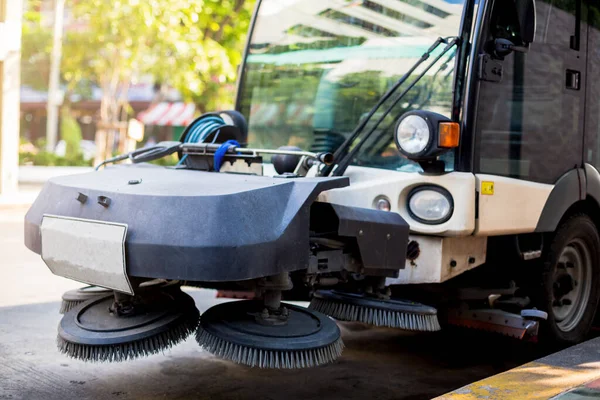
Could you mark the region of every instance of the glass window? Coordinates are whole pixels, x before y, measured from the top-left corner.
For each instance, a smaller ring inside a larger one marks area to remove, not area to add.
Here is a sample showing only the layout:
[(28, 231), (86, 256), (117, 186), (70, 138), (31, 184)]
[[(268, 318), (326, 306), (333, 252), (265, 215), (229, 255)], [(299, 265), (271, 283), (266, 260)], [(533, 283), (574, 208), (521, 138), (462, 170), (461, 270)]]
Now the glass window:
[[(502, 68), (503, 76), (501, 82), (481, 81), (477, 114), (476, 131), (479, 153), (479, 172), (513, 177), (548, 183), (553, 183), (568, 170), (581, 163), (583, 122), (584, 88), (571, 86), (573, 74), (579, 74), (580, 80), (585, 68), (585, 35), (582, 35), (581, 52), (571, 48), (572, 37), (575, 33), (576, 21), (575, 2), (570, 2), (571, 8), (566, 7), (566, 3), (559, 8), (553, 1), (536, 1), (537, 28), (534, 42), (527, 53), (514, 52), (501, 60), (489, 60)], [(489, 54), (493, 46), (493, 39), (499, 37), (511, 40), (517, 45), (521, 42), (515, 4), (515, 0), (495, 0), (489, 24), (488, 39), (485, 50)]]
[(433, 27), (433, 24), (417, 18), (412, 17), (406, 14), (384, 6), (378, 3), (372, 1), (364, 0), (361, 5), (366, 9), (371, 10), (384, 16), (390, 17), (396, 19), (396, 20), (405, 22), (417, 27), (422, 28), (429, 28)]
[(419, 8), (427, 12), (442, 18), (445, 18), (451, 14), (445, 11), (430, 4), (423, 2), (419, 0), (396, 0), (401, 1), (412, 6)]
[[(243, 74), (239, 103), (240, 111), (248, 117), (250, 146), (276, 148), (283, 145), (294, 145), (311, 151), (333, 151), (341, 144), (384, 93), (411, 67), (439, 36), (458, 35), (463, 6), (462, 0), (378, 0), (350, 1), (262, 0)], [(426, 109), (450, 116), (455, 55), (454, 49), (440, 59), (414, 88), (410, 90), (357, 155), (354, 164), (406, 171), (419, 171), (418, 165), (400, 156), (393, 141), (393, 129), (396, 118), (409, 109)], [(449, 154), (447, 166), (453, 168), (453, 155)], [(422, 68), (414, 72), (415, 76), (421, 72)]]
[(388, 29), (383, 26), (376, 24), (378, 23), (371, 22), (361, 18), (352, 16), (340, 11), (332, 9), (327, 9), (319, 14), (319, 16), (330, 19), (342, 22), (351, 25), (357, 26), (367, 31), (378, 34), (381, 34), (388, 37), (401, 36), (399, 32)]

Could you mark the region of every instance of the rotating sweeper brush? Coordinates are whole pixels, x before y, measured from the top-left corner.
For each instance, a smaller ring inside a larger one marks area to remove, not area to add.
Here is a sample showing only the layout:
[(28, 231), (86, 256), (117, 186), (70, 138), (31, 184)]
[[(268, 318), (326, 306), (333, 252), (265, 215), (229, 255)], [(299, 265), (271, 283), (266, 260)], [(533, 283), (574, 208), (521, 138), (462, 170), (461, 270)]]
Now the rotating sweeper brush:
[(251, 367), (288, 369), (312, 367), (332, 362), (340, 356), (344, 347), (337, 324), (326, 315), (300, 307), (282, 303), (278, 313), (266, 311), (260, 302), (250, 301), (241, 301), (221, 304), (210, 309), (203, 314), (195, 339), (204, 349), (218, 357)]
[(163, 351), (182, 341), (197, 329), (199, 314), (192, 298), (177, 287), (163, 288), (144, 291), (142, 295), (130, 296), (118, 293), (96, 297), (84, 302), (65, 313), (60, 323), (57, 341), (58, 347), (61, 352), (71, 357), (85, 361), (122, 361), (129, 360)]
[(338, 320), (360, 322), (376, 326), (396, 328), (414, 331), (437, 331), (441, 329), (437, 316), (437, 312), (435, 308), (411, 301), (378, 298), (361, 294), (346, 293), (333, 290), (320, 290), (315, 293), (309, 308), (330, 316)]
[(87, 286), (65, 292), (62, 296), (62, 301), (59, 313), (64, 314), (72, 309), (77, 306), (88, 300), (109, 295), (112, 295), (113, 291), (109, 289), (104, 288), (97, 286), (89, 285), (91, 286)]
[(312, 367), (332, 362), (340, 356), (344, 348), (339, 329), (333, 320), (324, 314), (315, 311), (281, 302), (281, 291), (291, 289), (291, 282), (287, 274), (279, 274), (261, 282), (262, 296), (257, 300), (231, 302), (218, 305), (211, 308), (202, 315), (196, 338), (201, 347), (218, 357), (251, 367), (287, 369)]

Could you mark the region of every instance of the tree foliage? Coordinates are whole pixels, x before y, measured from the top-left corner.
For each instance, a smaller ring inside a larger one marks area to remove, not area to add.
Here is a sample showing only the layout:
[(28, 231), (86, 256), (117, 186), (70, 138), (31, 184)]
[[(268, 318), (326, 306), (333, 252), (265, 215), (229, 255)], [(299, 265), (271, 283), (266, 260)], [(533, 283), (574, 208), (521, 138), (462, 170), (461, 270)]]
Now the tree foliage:
[(79, 154), (81, 151), (80, 144), (82, 140), (82, 132), (80, 127), (75, 118), (72, 116), (68, 107), (63, 107), (61, 114), (61, 138), (65, 141), (66, 145), (66, 154), (73, 155)]
[[(186, 100), (195, 102), (202, 110), (218, 107), (231, 102), (231, 85), (235, 79), (254, 0), (87, 0), (83, 1), (67, 0), (67, 6), (77, 29), (68, 29), (63, 40), (62, 78), (69, 91), (73, 92), (94, 84), (102, 88), (104, 94), (103, 119), (113, 120), (125, 99), (129, 85), (150, 74), (158, 84), (171, 86), (179, 90)], [(47, 88), (49, 57), (51, 49), (51, 29), (42, 24), (33, 7), (38, 0), (30, 0), (23, 31), (23, 82), (37, 88)]]
[(52, 31), (41, 24), (41, 16), (39, 12), (35, 11), (40, 6), (41, 0), (27, 0), (27, 7), (24, 13), (24, 22), (22, 26), (22, 52), (21, 56), (22, 62), (22, 81), (33, 88), (40, 90), (47, 90), (48, 86), (50, 57), (52, 42)]

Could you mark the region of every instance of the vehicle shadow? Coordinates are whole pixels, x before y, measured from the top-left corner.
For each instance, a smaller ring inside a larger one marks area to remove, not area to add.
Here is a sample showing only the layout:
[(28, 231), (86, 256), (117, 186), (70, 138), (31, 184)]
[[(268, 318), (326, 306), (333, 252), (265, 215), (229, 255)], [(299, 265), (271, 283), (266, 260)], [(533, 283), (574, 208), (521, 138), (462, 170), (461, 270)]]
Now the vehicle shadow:
[[(58, 302), (0, 308), (0, 399), (42, 399), (46, 400), (83, 399), (287, 399), (428, 399), (455, 389), (469, 383), (503, 371), (544, 355), (536, 346), (493, 335), (462, 330), (453, 330), (432, 334), (417, 334), (391, 329), (377, 329), (358, 324), (340, 323), (346, 348), (341, 358), (333, 364), (305, 370), (262, 370), (248, 368), (217, 359), (201, 350), (193, 337), (159, 355), (118, 364), (100, 363), (86, 363), (68, 358), (57, 351), (55, 343), (59, 304)], [(200, 309), (204, 310), (217, 301), (200, 293), (192, 293)]]

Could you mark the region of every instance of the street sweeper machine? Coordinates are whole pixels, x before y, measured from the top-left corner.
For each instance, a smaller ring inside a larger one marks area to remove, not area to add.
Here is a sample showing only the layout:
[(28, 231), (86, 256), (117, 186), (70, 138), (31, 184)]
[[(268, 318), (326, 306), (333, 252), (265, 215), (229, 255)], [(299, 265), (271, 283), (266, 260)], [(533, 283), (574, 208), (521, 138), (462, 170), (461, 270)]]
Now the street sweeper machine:
[[(188, 126), (179, 141), (165, 142), (104, 161), (95, 172), (50, 179), (25, 218), (25, 245), (40, 255), (54, 274), (92, 285), (65, 293), (58, 335), (58, 349), (69, 356), (88, 361), (121, 361), (164, 350), (193, 334), (201, 347), (219, 357), (246, 365), (267, 368), (302, 368), (328, 363), (339, 357), (344, 346), (334, 319), (429, 333), (450, 325), (486, 330), (527, 340), (573, 343), (584, 340), (593, 323), (600, 294), (600, 152), (600, 30), (598, 1), (495, 0), (258, 0), (238, 81), (236, 110), (205, 113)], [(252, 299), (222, 303), (200, 312), (182, 285), (253, 294)], [(175, 167), (162, 167), (148, 162), (175, 153), (179, 161)], [(294, 300), (311, 302), (308, 308), (290, 304)]]

